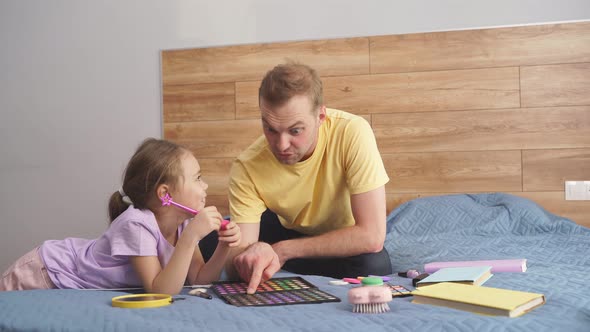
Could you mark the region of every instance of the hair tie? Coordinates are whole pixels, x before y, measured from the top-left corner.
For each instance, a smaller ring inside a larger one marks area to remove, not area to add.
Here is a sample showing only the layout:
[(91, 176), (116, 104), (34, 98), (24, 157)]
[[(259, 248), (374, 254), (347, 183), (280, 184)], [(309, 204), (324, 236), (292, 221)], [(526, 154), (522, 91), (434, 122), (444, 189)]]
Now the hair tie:
[(132, 205), (133, 203), (130, 198), (131, 197), (127, 196), (122, 187), (118, 189), (119, 194), (121, 195), (122, 199), (123, 202), (128, 205)]

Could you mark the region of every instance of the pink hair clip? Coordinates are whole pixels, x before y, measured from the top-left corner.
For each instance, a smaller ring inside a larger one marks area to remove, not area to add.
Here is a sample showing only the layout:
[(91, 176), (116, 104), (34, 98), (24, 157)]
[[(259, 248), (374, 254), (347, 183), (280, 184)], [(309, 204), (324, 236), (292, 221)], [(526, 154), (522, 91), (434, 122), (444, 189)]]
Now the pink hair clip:
[[(167, 194), (159, 199), (162, 201), (162, 206), (168, 206), (173, 205), (186, 211), (195, 215), (196, 215), (200, 212), (198, 211), (173, 201), (169, 193), (165, 193)], [(221, 223), (220, 230), (225, 230), (227, 225), (230, 221), (223, 219)]]

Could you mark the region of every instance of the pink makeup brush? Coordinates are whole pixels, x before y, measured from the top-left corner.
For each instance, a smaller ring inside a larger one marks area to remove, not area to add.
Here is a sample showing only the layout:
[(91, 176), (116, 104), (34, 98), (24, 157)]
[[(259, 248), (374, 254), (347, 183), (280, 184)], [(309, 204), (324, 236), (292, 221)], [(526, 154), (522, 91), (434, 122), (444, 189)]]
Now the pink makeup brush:
[[(160, 198), (163, 206), (168, 206), (173, 205), (186, 211), (195, 215), (196, 215), (200, 212), (183, 205), (173, 201), (169, 193), (168, 194), (167, 192), (165, 196)], [(229, 222), (229, 220), (222, 220), (220, 228), (221, 230), (225, 230), (227, 225)]]

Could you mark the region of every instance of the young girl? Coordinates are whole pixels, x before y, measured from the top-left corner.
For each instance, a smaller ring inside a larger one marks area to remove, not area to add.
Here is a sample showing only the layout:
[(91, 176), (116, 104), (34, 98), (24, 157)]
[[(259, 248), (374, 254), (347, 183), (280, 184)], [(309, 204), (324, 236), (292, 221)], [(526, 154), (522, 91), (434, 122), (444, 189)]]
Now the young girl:
[[(63, 240), (49, 240), (17, 260), (2, 276), (0, 290), (46, 289), (53, 288), (103, 288), (142, 287), (148, 292), (172, 294), (178, 294), (185, 283), (192, 284), (205, 284), (218, 279), (231, 247), (239, 245), (241, 234), (238, 226), (231, 221), (223, 230), (219, 230), (223, 218), (214, 206), (205, 207), (206, 190), (209, 186), (202, 180), (199, 163), (189, 151), (169, 141), (153, 139), (147, 139), (139, 147), (127, 165), (122, 188), (111, 195), (109, 205), (111, 225), (103, 235), (93, 240), (70, 238)], [(220, 241), (211, 259), (205, 264), (197, 243), (211, 231), (218, 231)], [(167, 194), (177, 203), (199, 211), (196, 216), (173, 205), (163, 206), (162, 200)]]

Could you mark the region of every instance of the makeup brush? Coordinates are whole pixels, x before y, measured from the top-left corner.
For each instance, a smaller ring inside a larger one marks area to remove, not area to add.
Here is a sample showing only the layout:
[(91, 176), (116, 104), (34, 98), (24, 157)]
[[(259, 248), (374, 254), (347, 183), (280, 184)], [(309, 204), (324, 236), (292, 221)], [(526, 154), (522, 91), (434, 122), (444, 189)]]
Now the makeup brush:
[[(162, 202), (162, 206), (168, 206), (173, 205), (190, 213), (194, 215), (196, 215), (200, 212), (198, 211), (173, 201), (169, 193), (168, 194), (167, 192), (165, 196), (160, 198)], [(228, 220), (223, 219), (221, 223), (220, 230), (225, 230), (227, 225), (230, 221)]]

